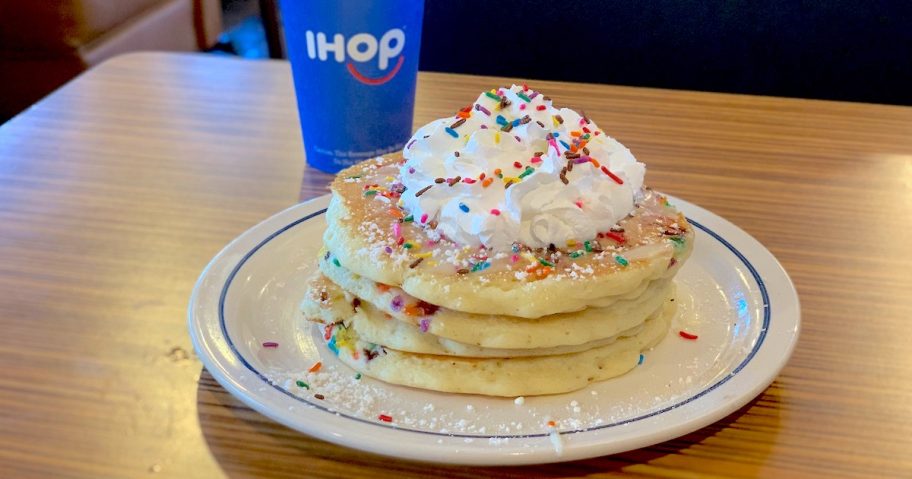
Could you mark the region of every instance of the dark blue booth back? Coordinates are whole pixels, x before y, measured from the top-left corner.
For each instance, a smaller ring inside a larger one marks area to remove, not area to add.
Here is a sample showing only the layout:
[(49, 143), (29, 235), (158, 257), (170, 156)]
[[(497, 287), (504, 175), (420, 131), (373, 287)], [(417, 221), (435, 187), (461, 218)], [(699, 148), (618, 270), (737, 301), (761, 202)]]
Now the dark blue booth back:
[(646, 0), (642, 1), (427, 0), (420, 68), (425, 70), (685, 89), (912, 105), (912, 1), (846, 1)]

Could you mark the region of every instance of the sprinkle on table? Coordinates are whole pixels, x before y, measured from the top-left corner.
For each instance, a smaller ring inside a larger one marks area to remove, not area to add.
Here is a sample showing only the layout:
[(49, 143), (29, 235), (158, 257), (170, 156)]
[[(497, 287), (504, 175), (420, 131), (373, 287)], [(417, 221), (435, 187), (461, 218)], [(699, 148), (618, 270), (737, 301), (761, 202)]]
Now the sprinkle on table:
[(309, 385), (303, 381), (301, 380), (297, 380), (295, 384), (299, 387), (306, 389), (309, 389)]
[(360, 380), (362, 378), (362, 374), (360, 373), (356, 373), (355, 377), (354, 377), (356, 380)]
[(679, 334), (682, 338), (684, 338), (690, 340), (694, 340), (698, 339), (698, 335), (694, 334), (681, 330), (680, 329)]
[(308, 372), (314, 373), (319, 371), (322, 367), (322, 362), (317, 361), (314, 365), (309, 368)]
[(379, 420), (384, 422), (391, 423), (393, 420), (394, 419), (390, 416), (385, 414), (380, 414), (378, 417)]
[(325, 396), (321, 394), (314, 394), (314, 397), (319, 400), (324, 400), (325, 398)]
[(266, 348), (273, 349), (277, 348), (280, 345), (276, 342), (268, 341), (262, 343), (262, 347)]
[(638, 365), (642, 365), (644, 363), (645, 357), (642, 353), (641, 355), (640, 353), (638, 361)]

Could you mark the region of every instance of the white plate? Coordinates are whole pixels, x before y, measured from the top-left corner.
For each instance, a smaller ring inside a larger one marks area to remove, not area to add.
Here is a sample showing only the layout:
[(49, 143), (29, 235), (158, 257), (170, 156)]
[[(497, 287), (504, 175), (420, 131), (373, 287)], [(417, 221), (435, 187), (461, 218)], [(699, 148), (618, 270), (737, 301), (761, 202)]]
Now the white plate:
[[(189, 305), (189, 327), (195, 349), (208, 370), (224, 387), (260, 413), (311, 436), (350, 447), (402, 458), (449, 463), (485, 465), (528, 464), (582, 459), (639, 448), (684, 435), (725, 417), (759, 394), (773, 381), (791, 354), (799, 333), (800, 311), (797, 294), (787, 274), (768, 250), (736, 226), (697, 206), (671, 198), (697, 229), (694, 253), (678, 275), (679, 311), (668, 336), (643, 358), (642, 364), (626, 375), (566, 394), (518, 400), (437, 393), (390, 385), (364, 377), (360, 380), (325, 347), (315, 327), (302, 328), (297, 306), (304, 293), (304, 280), (312, 270), (325, 226), (323, 214), (330, 198), (326, 196), (286, 209), (239, 236), (214, 258), (199, 278)], [(683, 339), (678, 333), (681, 329), (699, 336), (696, 340)], [(324, 367), (314, 374), (307, 370), (319, 360)], [(379, 421), (380, 414), (392, 416), (392, 422)], [(263, 347), (263, 342), (278, 342), (277, 348)], [(554, 420), (558, 434), (546, 425)], [(310, 390), (295, 384), (304, 380)]]

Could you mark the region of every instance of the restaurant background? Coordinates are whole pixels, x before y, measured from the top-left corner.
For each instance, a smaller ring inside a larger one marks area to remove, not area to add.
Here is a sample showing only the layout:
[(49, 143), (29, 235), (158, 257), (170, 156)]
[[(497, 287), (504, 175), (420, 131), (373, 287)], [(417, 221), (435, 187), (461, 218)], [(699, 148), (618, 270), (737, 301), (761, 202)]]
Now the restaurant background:
[[(722, 92), (912, 105), (912, 2), (898, 0), (852, 1), (791, 1), (751, 2), (744, 0), (683, 1), (651, 0), (637, 2), (577, 0), (567, 2), (507, 0), (493, 4), (480, 0), (450, 2), (426, 1), (421, 70)], [(139, 50), (202, 51), (254, 58), (283, 57), (281, 22), (273, 0), (62, 0), (34, 2), (0, 0), (0, 77), (4, 93), (0, 97), (0, 121), (4, 121), (87, 68), (118, 54)]]

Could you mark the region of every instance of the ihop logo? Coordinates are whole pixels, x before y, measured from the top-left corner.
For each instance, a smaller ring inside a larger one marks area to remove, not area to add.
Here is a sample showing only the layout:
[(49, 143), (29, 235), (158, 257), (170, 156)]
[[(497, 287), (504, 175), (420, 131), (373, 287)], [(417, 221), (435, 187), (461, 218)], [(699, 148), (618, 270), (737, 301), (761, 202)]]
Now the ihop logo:
[[(331, 41), (324, 32), (306, 31), (307, 54), (309, 58), (325, 61), (332, 55), (337, 63), (345, 62), (349, 73), (357, 80), (368, 85), (381, 85), (391, 80), (401, 68), (404, 61), (404, 55), (400, 55), (405, 46), (405, 34), (402, 29), (394, 28), (383, 34), (379, 40), (373, 35), (366, 33), (358, 33), (347, 39), (341, 34), (333, 35)], [(376, 60), (380, 76), (368, 76), (361, 72), (355, 64), (369, 64)], [(392, 60), (398, 56), (395, 63), (387, 73)]]

